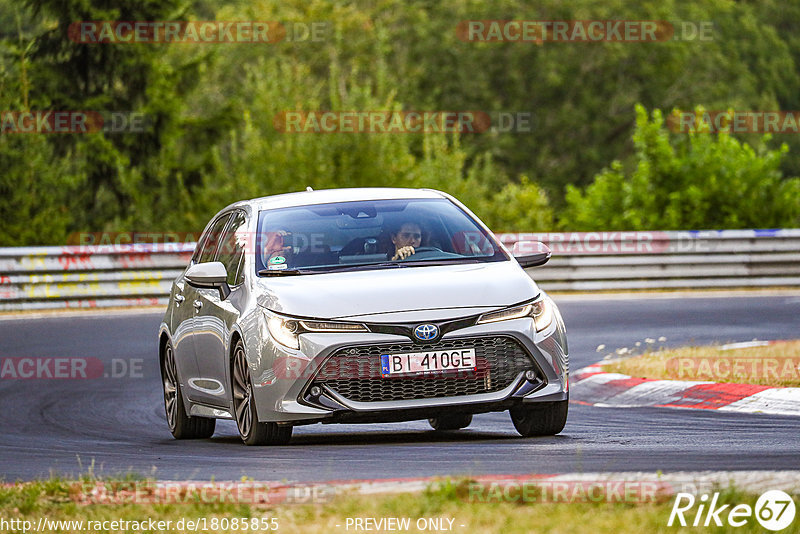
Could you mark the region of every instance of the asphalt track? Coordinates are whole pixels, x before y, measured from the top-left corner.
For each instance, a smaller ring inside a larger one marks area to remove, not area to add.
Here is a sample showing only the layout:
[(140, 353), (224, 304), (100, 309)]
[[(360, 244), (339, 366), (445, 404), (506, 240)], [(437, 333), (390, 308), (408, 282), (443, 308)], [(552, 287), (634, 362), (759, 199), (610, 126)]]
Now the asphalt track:
[[(138, 313), (0, 320), (0, 357), (95, 357), (110, 369), (112, 359), (143, 360), (141, 377), (82, 380), (0, 380), (0, 480), (13, 481), (58, 475), (73, 476), (92, 472), (102, 476), (114, 476), (130, 472), (170, 480), (234, 480), (246, 475), (257, 480), (310, 481), (500, 473), (565, 473), (570, 472), (789, 469), (800, 468), (800, 418), (670, 409), (609, 409), (572, 404), (566, 429), (556, 437), (523, 439), (516, 434), (507, 413), (478, 415), (465, 431), (436, 434), (423, 422), (370, 425), (315, 425), (296, 428), (290, 446), (251, 448), (241, 444), (232, 421), (219, 422), (214, 438), (198, 441), (173, 441), (166, 426), (156, 353), (156, 331), (161, 315)], [(667, 338), (658, 345), (800, 338), (800, 299), (796, 296), (705, 297), (660, 297), (652, 298), (557, 298), (568, 327), (573, 371), (603, 357), (594, 349), (604, 343), (608, 350), (633, 346), (647, 338)]]

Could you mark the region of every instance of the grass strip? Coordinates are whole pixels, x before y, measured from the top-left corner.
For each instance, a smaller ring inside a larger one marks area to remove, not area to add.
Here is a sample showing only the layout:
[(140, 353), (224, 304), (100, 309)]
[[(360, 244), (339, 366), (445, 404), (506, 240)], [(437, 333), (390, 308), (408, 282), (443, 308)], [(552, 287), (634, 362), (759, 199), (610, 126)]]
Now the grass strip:
[[(689, 532), (764, 532), (754, 517), (743, 527), (730, 527), (722, 514), (723, 527), (668, 527), (667, 523), (675, 500), (674, 496), (649, 500), (634, 499), (630, 503), (598, 497), (570, 502), (552, 502), (537, 492), (521, 499), (519, 492), (509, 493), (502, 490), (475, 492), (475, 482), (467, 479), (435, 483), (420, 493), (369, 495), (346, 494), (334, 496), (321, 503), (297, 504), (207, 503), (200, 498), (165, 504), (143, 504), (132, 502), (117, 504), (81, 504), (81, 497), (90, 483), (53, 479), (0, 486), (0, 521), (29, 521), (36, 526), (42, 517), (48, 519), (51, 531), (70, 533), (101, 532), (156, 532), (165, 530), (149, 529), (142, 521), (171, 521), (169, 532), (241, 532), (326, 533), (367, 531), (366, 525), (373, 531), (391, 531), (390, 524), (378, 522), (395, 517), (408, 527), (393, 530), (407, 532), (517, 533), (583, 533), (587, 532), (625, 534)], [(729, 504), (728, 510), (738, 504), (755, 505), (758, 496), (731, 488), (719, 491), (718, 506)], [(120, 521), (139, 522), (136, 528), (112, 528), (91, 530), (89, 521), (98, 522)], [(203, 522), (204, 528), (186, 529), (187, 520)], [(62, 523), (57, 530), (53, 521), (83, 521), (82, 525)], [(696, 506), (687, 520), (693, 521), (697, 510)], [(356, 528), (356, 519), (362, 519), (362, 529)], [(184, 528), (175, 528), (182, 519)]]
[(776, 387), (800, 387), (800, 341), (787, 341), (761, 346), (723, 350), (721, 346), (694, 346), (648, 352), (640, 355), (613, 362), (602, 367), (605, 371), (643, 378), (656, 379), (689, 380), (752, 384)]

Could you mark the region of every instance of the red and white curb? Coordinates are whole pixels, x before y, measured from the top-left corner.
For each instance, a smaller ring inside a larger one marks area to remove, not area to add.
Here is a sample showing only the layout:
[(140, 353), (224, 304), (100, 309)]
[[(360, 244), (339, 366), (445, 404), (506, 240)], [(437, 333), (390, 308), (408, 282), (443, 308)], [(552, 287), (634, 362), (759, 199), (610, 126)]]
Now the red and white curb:
[(646, 407), (688, 408), (737, 412), (800, 416), (800, 387), (772, 387), (759, 385), (636, 378), (622, 374), (605, 372), (602, 365), (594, 365), (579, 370), (572, 375), (570, 386), (573, 402), (592, 406), (621, 408)]

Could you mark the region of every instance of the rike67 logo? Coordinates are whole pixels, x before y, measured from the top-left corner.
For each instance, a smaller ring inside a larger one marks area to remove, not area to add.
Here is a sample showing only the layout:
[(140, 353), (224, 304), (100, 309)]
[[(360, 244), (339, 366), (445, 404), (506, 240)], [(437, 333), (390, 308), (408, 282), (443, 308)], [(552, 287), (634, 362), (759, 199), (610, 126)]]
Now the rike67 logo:
[(719, 505), (720, 494), (716, 491), (710, 499), (708, 494), (702, 494), (698, 500), (694, 495), (687, 493), (678, 493), (667, 523), (668, 526), (683, 526), (704, 527), (715, 526), (722, 527), (725, 522), (732, 527), (741, 527), (750, 523), (753, 518), (765, 529), (772, 531), (781, 531), (792, 525), (795, 517), (796, 509), (795, 504), (791, 496), (781, 490), (770, 490), (760, 496), (753, 507), (747, 504), (738, 504), (734, 506), (730, 504)]

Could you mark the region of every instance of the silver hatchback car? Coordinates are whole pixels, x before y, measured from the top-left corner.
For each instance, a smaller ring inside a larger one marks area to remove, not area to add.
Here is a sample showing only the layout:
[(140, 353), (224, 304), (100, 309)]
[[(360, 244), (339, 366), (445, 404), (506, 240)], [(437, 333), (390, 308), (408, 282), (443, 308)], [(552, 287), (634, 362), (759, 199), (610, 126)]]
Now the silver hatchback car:
[(470, 425), (473, 414), (509, 410), (514, 426), (522, 436), (553, 435), (564, 429), (568, 408), (568, 350), (565, 327), (557, 307), (522, 269), (546, 263), (551, 251), (539, 242), (520, 242), (509, 252), (467, 208), (446, 193), (432, 190), (365, 188), (292, 193), (233, 203), (214, 216), (200, 237), (189, 267), (173, 282), (169, 304), (159, 331), (159, 351), (167, 421), (174, 438), (208, 438), (214, 433), (216, 419), (234, 419), (246, 445), (288, 443), (295, 425), (318, 423), (367, 423), (427, 419), (435, 430), (456, 430)]

